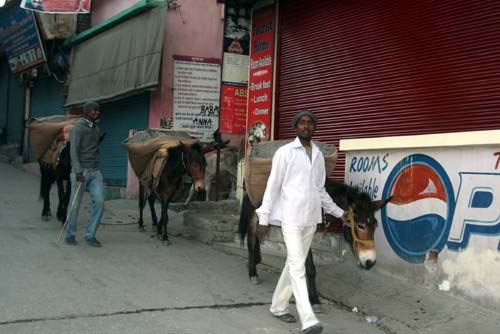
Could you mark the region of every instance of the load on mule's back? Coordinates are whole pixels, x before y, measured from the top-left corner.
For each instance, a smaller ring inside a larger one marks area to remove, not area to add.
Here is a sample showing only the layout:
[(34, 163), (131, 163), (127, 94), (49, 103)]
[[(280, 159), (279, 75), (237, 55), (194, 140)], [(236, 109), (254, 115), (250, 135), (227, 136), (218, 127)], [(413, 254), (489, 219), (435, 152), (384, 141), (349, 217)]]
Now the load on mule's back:
[(59, 202), (57, 212), (57, 217), (61, 222), (65, 222), (71, 187), (69, 177), (71, 170), (71, 163), (69, 153), (69, 133), (74, 124), (79, 120), (80, 116), (50, 116), (30, 119), (27, 126), (30, 130), (31, 142), (32, 148), (35, 158), (39, 163), (41, 176), (40, 191), (40, 197), (43, 201), (43, 206), (41, 215), (43, 220), (47, 220), (51, 217), (50, 202), (50, 189), (55, 180), (57, 184)]
[[(183, 187), (183, 175), (188, 174), (191, 178), (196, 192), (201, 192), (205, 190), (204, 177), (206, 164), (202, 148), (195, 137), (196, 133), (184, 131), (174, 131), (159, 129), (149, 129), (138, 132), (133, 136), (123, 141), (123, 145), (127, 149), (131, 166), (139, 180), (139, 203), (140, 217), (138, 222), (140, 231), (144, 231), (143, 210), (147, 198), (150, 206), (153, 224), (157, 229), (158, 238), (168, 243), (167, 225), (168, 221), (168, 206), (180, 193)], [(160, 199), (162, 208), (160, 222), (157, 218), (154, 207), (155, 198)]]

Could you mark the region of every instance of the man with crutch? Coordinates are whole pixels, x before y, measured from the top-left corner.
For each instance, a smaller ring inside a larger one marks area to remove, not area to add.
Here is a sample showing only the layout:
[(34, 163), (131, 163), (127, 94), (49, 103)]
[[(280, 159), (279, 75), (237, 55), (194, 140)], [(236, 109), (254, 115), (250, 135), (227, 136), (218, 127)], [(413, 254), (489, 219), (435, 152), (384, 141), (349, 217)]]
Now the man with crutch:
[(89, 101), (84, 104), (82, 118), (75, 124), (70, 133), (70, 152), (72, 167), (72, 171), (70, 176), (71, 184), (70, 210), (67, 222), (67, 227), (65, 241), (66, 245), (77, 245), (77, 241), (75, 236), (77, 229), (77, 219), (82, 197), (85, 189), (88, 189), (92, 202), (91, 212), (85, 235), (85, 239), (88, 245), (94, 247), (101, 247), (101, 243), (97, 240), (95, 236), (97, 228), (100, 223), (104, 209), (104, 194), (103, 177), (99, 169), (99, 152), (98, 147), (104, 136), (98, 125), (100, 121), (100, 107), (98, 103), (93, 101)]

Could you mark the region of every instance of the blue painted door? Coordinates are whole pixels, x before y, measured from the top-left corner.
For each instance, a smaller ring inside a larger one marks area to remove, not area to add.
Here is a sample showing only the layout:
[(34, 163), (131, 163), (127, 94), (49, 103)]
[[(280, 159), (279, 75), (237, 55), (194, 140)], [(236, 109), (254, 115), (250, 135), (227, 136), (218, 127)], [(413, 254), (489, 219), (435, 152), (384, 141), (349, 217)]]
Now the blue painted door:
[(10, 74), (10, 70), (7, 61), (4, 61), (5, 58), (1, 58), (0, 63), (0, 128), (3, 128), (0, 144), (14, 144), (21, 145), (24, 133), (24, 116), (25, 94), (25, 88), (21, 82), (14, 76)]
[(131, 129), (143, 129), (147, 128), (148, 122), (149, 102), (150, 96), (149, 92), (139, 95), (101, 105), (101, 115), (102, 121), (100, 126), (103, 131), (106, 132), (106, 136), (100, 147), (100, 168), (104, 178), (105, 184), (113, 186), (126, 186), (127, 180), (128, 157), (126, 149), (121, 145), (122, 141), (128, 137), (128, 134)]

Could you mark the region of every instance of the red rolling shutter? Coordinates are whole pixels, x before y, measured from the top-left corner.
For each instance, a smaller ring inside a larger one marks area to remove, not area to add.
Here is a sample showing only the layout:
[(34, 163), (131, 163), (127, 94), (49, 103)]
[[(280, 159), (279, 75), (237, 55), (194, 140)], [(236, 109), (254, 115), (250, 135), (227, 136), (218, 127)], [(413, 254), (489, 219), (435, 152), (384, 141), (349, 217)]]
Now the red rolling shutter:
[[(294, 138), (294, 132), (289, 124), (297, 109), (310, 108), (318, 115), (319, 124), (315, 139), (338, 145), (340, 139), (496, 129), (500, 127), (500, 2), (484, 0), (399, 1), (381, 0), (362, 1), (358, 0), (318, 1), (289, 0), (280, 2), (276, 139)], [(338, 180), (344, 180), (344, 157), (342, 153), (333, 176)]]

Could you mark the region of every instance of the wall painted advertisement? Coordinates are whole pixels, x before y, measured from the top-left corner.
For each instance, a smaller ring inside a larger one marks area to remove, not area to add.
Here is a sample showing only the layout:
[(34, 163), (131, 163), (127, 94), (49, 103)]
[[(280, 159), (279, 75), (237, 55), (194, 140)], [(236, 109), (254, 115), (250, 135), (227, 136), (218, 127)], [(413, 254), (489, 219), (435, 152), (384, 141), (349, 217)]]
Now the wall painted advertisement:
[(33, 12), (27, 11), (17, 7), (12, 7), (0, 16), (0, 42), (3, 46), (4, 51), (8, 60), (10, 69), (13, 74), (18, 74), (45, 62), (46, 58), (37, 27)]
[(245, 134), (245, 133), (247, 102), (247, 96), (248, 92), (247, 85), (232, 84), (223, 82), (222, 85), (222, 94), (220, 124), (220, 130), (222, 133), (235, 134)]
[(200, 139), (205, 142), (209, 142), (213, 140), (213, 132), (219, 127), (219, 119), (220, 109), (219, 105), (220, 95), (220, 59), (188, 56), (174, 56), (174, 109), (173, 128), (179, 130), (188, 130), (195, 131), (200, 133)]
[[(370, 194), (373, 199), (392, 198), (381, 211), (379, 221), (383, 230), (376, 233), (378, 261), (396, 271), (405, 267), (404, 263), (409, 265), (422, 264), (426, 267), (439, 264), (441, 269), (456, 286), (475, 293), (479, 292), (475, 281), (490, 282), (482, 284), (486, 289), (480, 293), (486, 296), (495, 295), (498, 301), (500, 293), (497, 288), (490, 291), (486, 286), (500, 286), (500, 231), (500, 146), (491, 147), (437, 148), (416, 150), (360, 151), (347, 153), (346, 162), (346, 182), (359, 187)], [(412, 270), (410, 265), (408, 272)]]
[(275, 34), (275, 6), (271, 5), (254, 11), (252, 25), (252, 34), (250, 50), (250, 63), (248, 101), (247, 128), (246, 134), (247, 146), (270, 140), (271, 130), (272, 95), (273, 65)]

